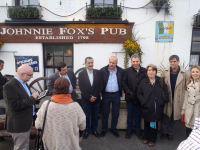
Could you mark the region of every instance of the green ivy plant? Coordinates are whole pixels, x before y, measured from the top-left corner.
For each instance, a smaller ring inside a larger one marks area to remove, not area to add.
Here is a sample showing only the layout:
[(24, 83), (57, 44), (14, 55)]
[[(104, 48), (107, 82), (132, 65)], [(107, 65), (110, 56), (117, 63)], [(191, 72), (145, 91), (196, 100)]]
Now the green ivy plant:
[(16, 7), (9, 7), (8, 12), (10, 18), (39, 18), (39, 9), (35, 7), (27, 6), (29, 7), (23, 7), (20, 6)]
[(86, 17), (89, 18), (95, 18), (93, 17), (98, 18), (96, 17), (100, 18), (102, 17), (106, 18), (104, 17), (113, 18), (121, 18), (122, 14), (122, 10), (121, 7), (89, 7), (91, 8), (87, 8), (86, 13)]
[(169, 9), (170, 4), (169, 0), (149, 0), (152, 1), (154, 5), (156, 10), (158, 11), (156, 12), (159, 12), (163, 5), (166, 3), (168, 4), (168, 7), (166, 8), (165, 9), (166, 14), (169, 15), (170, 14)]

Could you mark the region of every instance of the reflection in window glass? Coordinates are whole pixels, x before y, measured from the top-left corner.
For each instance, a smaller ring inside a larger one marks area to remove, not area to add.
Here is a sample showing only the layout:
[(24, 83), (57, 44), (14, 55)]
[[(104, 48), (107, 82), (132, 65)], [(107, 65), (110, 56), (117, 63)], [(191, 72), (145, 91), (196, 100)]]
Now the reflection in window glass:
[(54, 65), (56, 66), (58, 63), (63, 62), (63, 57), (54, 57)]
[(63, 47), (61, 46), (54, 46), (54, 55), (59, 56), (63, 56)]
[(46, 55), (45, 58), (45, 64), (48, 66), (53, 65), (53, 56), (49, 55)]
[(65, 46), (63, 47), (64, 51), (64, 56), (72, 56), (72, 46)]
[(64, 57), (64, 63), (68, 66), (72, 66), (72, 57)]
[(192, 52), (200, 52), (200, 42), (192, 42)]

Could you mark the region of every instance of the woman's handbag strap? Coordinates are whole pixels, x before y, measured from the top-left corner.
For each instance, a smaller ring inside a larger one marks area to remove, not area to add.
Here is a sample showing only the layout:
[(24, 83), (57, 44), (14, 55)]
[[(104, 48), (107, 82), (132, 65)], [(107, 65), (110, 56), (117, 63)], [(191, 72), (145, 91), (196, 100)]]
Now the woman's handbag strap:
[(51, 100), (49, 100), (46, 107), (45, 112), (43, 123), (42, 131), (41, 138), (42, 140), (44, 130), (46, 117), (48, 108), (50, 101)]

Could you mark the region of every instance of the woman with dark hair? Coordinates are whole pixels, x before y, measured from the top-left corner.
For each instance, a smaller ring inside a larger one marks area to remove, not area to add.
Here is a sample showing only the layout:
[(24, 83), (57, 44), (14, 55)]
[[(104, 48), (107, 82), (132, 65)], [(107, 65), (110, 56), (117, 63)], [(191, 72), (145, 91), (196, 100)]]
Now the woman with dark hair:
[(189, 78), (186, 84), (186, 88), (184, 103), (183, 103), (181, 115), (185, 115), (185, 119), (186, 133), (186, 137), (189, 137), (190, 133), (191, 133), (194, 126), (195, 120), (195, 118), (200, 118), (200, 79), (200, 67), (199, 65), (195, 65), (191, 67), (191, 73)]
[[(84, 113), (82, 109), (78, 103), (73, 101), (71, 97), (71, 94), (69, 94), (69, 88), (70, 84), (68, 80), (66, 78), (60, 77), (55, 81), (54, 88), (54, 94), (52, 97), (48, 107), (47, 112), (43, 134), (43, 137), (44, 149), (49, 150), (59, 150), (57, 149), (64, 150), (80, 150), (79, 141), (82, 138), (79, 138), (79, 130), (83, 131), (85, 129), (86, 125), (86, 118)], [(37, 114), (37, 118), (35, 122), (35, 125), (37, 129), (41, 129), (43, 124), (44, 116), (46, 108), (48, 101), (45, 101), (42, 105)]]
[(142, 80), (138, 88), (137, 95), (141, 105), (142, 116), (144, 120), (144, 125), (145, 129), (144, 130), (143, 143), (146, 144), (148, 143), (150, 147), (154, 146), (157, 138), (158, 125), (158, 121), (160, 121), (162, 117), (165, 103), (167, 96), (168, 98), (168, 93), (167, 86), (164, 81), (164, 79), (157, 76), (156, 77), (157, 71), (157, 69), (155, 65), (151, 64), (147, 66), (146, 71), (146, 75), (147, 77)]

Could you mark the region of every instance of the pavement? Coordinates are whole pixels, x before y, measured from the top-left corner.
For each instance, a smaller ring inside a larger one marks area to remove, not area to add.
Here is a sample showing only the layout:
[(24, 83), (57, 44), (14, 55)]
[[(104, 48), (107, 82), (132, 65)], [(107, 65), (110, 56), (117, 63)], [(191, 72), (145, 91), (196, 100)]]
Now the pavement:
[[(177, 122), (174, 134), (174, 139), (173, 141), (169, 141), (166, 139), (162, 140), (160, 137), (161, 133), (161, 131), (158, 132), (158, 137), (156, 143), (154, 147), (150, 147), (146, 144), (143, 144), (141, 139), (140, 141), (134, 133), (131, 138), (127, 139), (125, 138), (126, 130), (118, 130), (118, 132), (120, 136), (120, 138), (118, 138), (114, 137), (112, 133), (109, 130), (106, 134), (105, 137), (97, 138), (92, 134), (89, 134), (88, 138), (87, 139), (83, 139), (80, 143), (80, 147), (84, 150), (176, 150), (176, 149), (180, 143), (182, 141), (186, 139), (185, 132), (185, 127), (182, 123), (181, 121), (177, 121)], [(5, 138), (5, 141), (0, 142), (0, 150), (11, 150), (13, 149), (13, 145), (12, 138)], [(34, 144), (35, 140), (30, 140), (30, 150), (34, 150)], [(99, 126), (98, 131), (100, 134), (101, 130), (101, 121), (99, 118)]]

